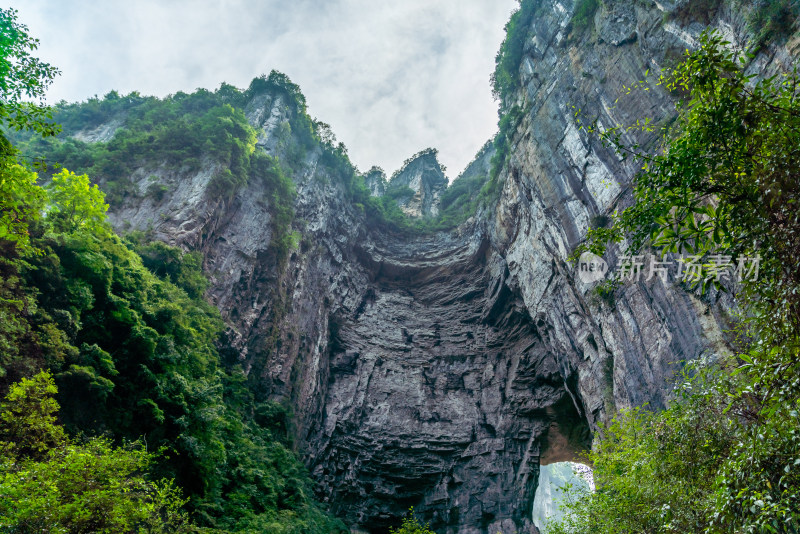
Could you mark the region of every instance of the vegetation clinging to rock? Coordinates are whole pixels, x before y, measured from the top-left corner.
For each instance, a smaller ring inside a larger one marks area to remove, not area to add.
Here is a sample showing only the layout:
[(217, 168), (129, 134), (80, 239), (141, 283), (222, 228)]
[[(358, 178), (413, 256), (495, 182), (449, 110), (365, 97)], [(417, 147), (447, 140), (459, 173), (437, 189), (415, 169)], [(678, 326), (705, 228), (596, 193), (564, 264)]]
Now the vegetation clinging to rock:
[[(201, 298), (206, 285), (198, 257), (160, 244), (146, 243), (141, 235), (127, 242), (115, 235), (106, 218), (105, 196), (87, 177), (61, 169), (45, 188), (36, 184), (36, 174), (18, 163), (16, 148), (2, 135), (7, 150), (0, 154), (0, 391), (9, 393), (0, 411), (0, 463), (2, 467), (0, 509), (5, 527), (17, 531), (197, 532), (200, 526), (228, 531), (313, 532), (344, 532), (343, 525), (325, 515), (313, 500), (309, 477), (290, 447), (285, 425), (274, 403), (256, 401), (238, 366), (222, 367), (217, 346), (222, 325), (219, 313)], [(193, 140), (221, 144), (208, 150), (224, 159), (233, 175), (246, 172), (253, 135), (241, 113), (201, 92), (187, 99), (196, 113), (155, 103), (143, 110), (141, 129), (122, 139), (130, 142), (122, 152), (136, 160), (152, 141), (171, 127), (181, 132), (186, 122), (159, 123), (158, 113), (184, 112), (200, 121), (200, 133), (185, 132)], [(34, 41), (3, 10), (4, 40), (0, 42), (0, 58), (4, 60), (0, 93), (21, 76), (12, 60), (15, 46), (32, 49)], [(272, 181), (276, 196), (290, 197), (289, 186), (272, 159), (255, 162), (260, 178)], [(51, 111), (44, 108), (13, 124), (37, 133), (54, 134), (57, 127), (43, 123)], [(33, 88), (45, 86), (55, 72), (47, 68), (37, 71), (41, 79)], [(30, 139), (27, 149), (45, 149), (50, 145)], [(291, 204), (276, 220), (285, 225), (292, 212)], [(221, 98), (236, 98), (237, 92), (223, 86)], [(167, 453), (153, 456), (135, 442)], [(189, 526), (184, 504), (198, 527)], [(148, 120), (154, 131), (147, 137)]]
[[(627, 241), (629, 254), (645, 247), (696, 255), (702, 263), (722, 257), (736, 265), (740, 258), (760, 258), (758, 277), (742, 277), (736, 294), (741, 310), (733, 354), (713, 362), (699, 361), (677, 389), (678, 397), (661, 413), (640, 409), (622, 412), (600, 434), (596, 449), (590, 454), (599, 490), (581, 495), (567, 507), (573, 512), (562, 522), (550, 526), (550, 533), (631, 532), (704, 532), (708, 534), (739, 532), (797, 532), (800, 527), (800, 328), (800, 280), (795, 262), (800, 249), (800, 191), (798, 187), (800, 110), (797, 98), (800, 82), (796, 71), (758, 80), (743, 73), (746, 62), (727, 49), (719, 36), (706, 34), (701, 49), (686, 56), (684, 63), (662, 77), (662, 83), (686, 96), (679, 119), (665, 137), (663, 149), (654, 154), (621, 143), (620, 129), (607, 130), (600, 135), (623, 155), (635, 157), (644, 166), (633, 182), (636, 203), (616, 216), (613, 227), (592, 227), (586, 247), (601, 254), (608, 243)], [(713, 276), (700, 276), (695, 282), (703, 288), (723, 291), (732, 286)]]

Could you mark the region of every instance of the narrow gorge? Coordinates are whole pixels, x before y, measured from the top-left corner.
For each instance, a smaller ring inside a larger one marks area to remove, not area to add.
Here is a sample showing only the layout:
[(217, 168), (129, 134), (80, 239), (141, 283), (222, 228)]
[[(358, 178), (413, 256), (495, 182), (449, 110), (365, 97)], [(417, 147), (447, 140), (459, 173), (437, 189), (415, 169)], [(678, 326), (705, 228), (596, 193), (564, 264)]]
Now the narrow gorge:
[[(373, 205), (356, 196), (334, 147), (304, 140), (301, 100), (280, 85), (254, 82), (241, 109), (256, 134), (255, 149), (282, 163), (296, 189), (289, 221), (277, 221), (273, 182), (252, 177), (220, 193), (217, 184), (226, 166), (205, 154), (193, 165), (175, 164), (155, 157), (120, 175), (93, 176), (109, 194), (111, 223), (120, 234), (136, 231), (184, 250), (201, 252), (203, 269), (211, 281), (206, 297), (221, 312), (226, 328), (221, 352), (227, 366), (240, 365), (258, 397), (287, 403), (294, 416), (290, 431), (316, 486), (317, 498), (355, 531), (379, 534), (398, 524), (410, 507), (440, 534), (536, 533), (532, 513), (541, 465), (580, 459), (600, 424), (622, 408), (647, 404), (658, 410), (668, 401), (674, 377), (685, 362), (729, 352), (731, 296), (702, 297), (676, 282), (644, 277), (603, 297), (578, 278), (570, 256), (592, 226), (631, 202), (630, 182), (638, 169), (634, 161), (623, 159), (582, 126), (595, 121), (603, 129), (649, 117), (660, 128), (676, 118), (675, 98), (657, 83), (657, 73), (676, 62), (706, 28), (716, 29), (738, 48), (755, 38), (747, 23), (748, 10), (733, 2), (650, 1), (525, 0), (517, 31), (523, 38), (516, 78), (501, 103), (509, 124), (449, 186), (433, 149), (414, 156), (390, 179), (378, 168), (359, 176)], [(124, 129), (130, 112), (122, 108), (111, 117), (80, 119), (66, 125), (62, 138), (112, 147), (116, 133)], [(748, 66), (754, 73), (788, 68), (800, 41), (764, 45)], [(461, 202), (472, 205), (456, 225), (437, 225), (453, 201), (447, 192), (461, 182), (478, 184)], [(400, 210), (409, 223), (402, 228), (376, 216), (371, 206), (382, 202)], [(625, 133), (627, 143), (655, 146), (661, 133)], [(619, 263), (618, 250), (605, 256), (612, 268)], [(625, 96), (625, 88), (638, 84), (648, 87)], [(290, 244), (278, 254), (276, 238)]]

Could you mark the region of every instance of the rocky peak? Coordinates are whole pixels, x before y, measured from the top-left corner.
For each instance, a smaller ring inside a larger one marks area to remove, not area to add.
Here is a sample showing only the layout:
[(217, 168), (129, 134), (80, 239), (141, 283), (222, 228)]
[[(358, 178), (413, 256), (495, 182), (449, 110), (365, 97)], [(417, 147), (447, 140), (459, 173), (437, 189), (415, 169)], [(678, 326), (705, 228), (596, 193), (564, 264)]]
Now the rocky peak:
[(262, 148), (268, 153), (273, 153), (276, 149), (281, 137), (281, 127), (284, 123), (288, 123), (291, 113), (290, 105), (286, 100), (286, 96), (278, 92), (270, 91), (266, 91), (253, 96), (245, 107), (245, 115), (252, 126), (258, 130), (257, 145)]
[(420, 218), (435, 217), (438, 213), (438, 207), (440, 195), (447, 187), (448, 182), (443, 169), (437, 158), (438, 150), (429, 148), (420, 152), (406, 161), (403, 167), (394, 174), (388, 185), (387, 192), (395, 194), (400, 207), (409, 217)]
[(370, 192), (370, 195), (374, 197), (380, 197), (385, 194), (388, 183), (386, 175), (382, 168), (375, 166), (373, 166), (364, 176), (365, 185)]

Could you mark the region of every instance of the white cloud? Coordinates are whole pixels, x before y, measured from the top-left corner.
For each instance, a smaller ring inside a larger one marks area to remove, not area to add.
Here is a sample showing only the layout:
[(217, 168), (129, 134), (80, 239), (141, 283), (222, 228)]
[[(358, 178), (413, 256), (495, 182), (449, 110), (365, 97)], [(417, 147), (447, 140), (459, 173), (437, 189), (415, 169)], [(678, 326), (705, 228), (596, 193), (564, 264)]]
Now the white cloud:
[(328, 123), (348, 148), (352, 159), (363, 170), (376, 163), (391, 172), (413, 153), (428, 146), (439, 148), (441, 160), (454, 178), (496, 129), (496, 103), (492, 101), (489, 83), (495, 54), (503, 38), (503, 27), (517, 0), (406, 0), (402, 2), (376, 2), (372, 0), (266, 0), (140, 0), (135, 2), (59, 0), (27, 0), (19, 3), (20, 19), (41, 42), (39, 56), (63, 70), (47, 96), (51, 100), (82, 100), (114, 89), (126, 93), (134, 90), (159, 96), (200, 87), (215, 89), (223, 81), (246, 88), (251, 79), (274, 68), (286, 73), (305, 93), (311, 114)]

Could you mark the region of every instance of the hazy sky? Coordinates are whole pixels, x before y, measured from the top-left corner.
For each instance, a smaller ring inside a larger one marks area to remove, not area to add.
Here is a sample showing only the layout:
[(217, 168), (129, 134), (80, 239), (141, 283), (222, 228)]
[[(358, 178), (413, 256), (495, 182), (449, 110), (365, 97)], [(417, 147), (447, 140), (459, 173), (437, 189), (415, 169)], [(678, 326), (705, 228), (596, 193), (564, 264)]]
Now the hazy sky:
[(391, 173), (410, 155), (429, 146), (437, 148), (451, 178), (455, 177), (496, 130), (496, 105), (491, 96), (489, 78), (503, 34), (503, 28), (517, 0), (402, 0), (393, 2), (370, 0), (105, 0), (11, 0), (22, 21), (41, 42), (38, 55), (63, 71), (47, 95), (50, 102), (83, 100), (115, 89), (123, 93), (138, 90), (141, 94), (163, 96), (181, 90), (189, 92), (199, 87), (215, 89), (224, 81), (245, 89), (252, 78), (275, 69), (285, 72), (304, 91), (311, 115), (330, 124), (339, 139), (347, 145), (352, 159), (363, 171), (376, 163)]

